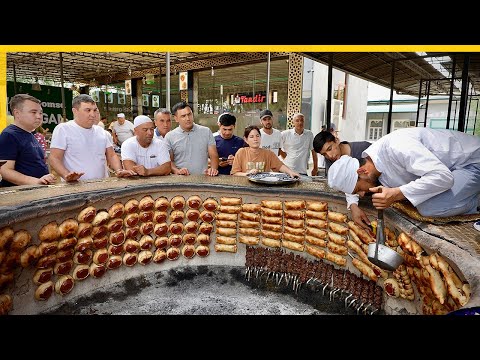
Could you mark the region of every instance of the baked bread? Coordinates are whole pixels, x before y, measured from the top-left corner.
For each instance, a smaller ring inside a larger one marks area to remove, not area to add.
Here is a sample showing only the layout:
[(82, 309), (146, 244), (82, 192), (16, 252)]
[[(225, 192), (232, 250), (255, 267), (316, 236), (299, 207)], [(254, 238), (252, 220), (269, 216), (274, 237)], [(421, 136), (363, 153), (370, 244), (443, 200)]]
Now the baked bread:
[(92, 258), (93, 254), (92, 250), (88, 249), (82, 252), (76, 252), (74, 255), (73, 260), (75, 264), (79, 264), (81, 265), (85, 264), (89, 264)]
[(131, 239), (127, 240), (126, 240), (123, 246), (124, 251), (128, 253), (135, 253), (139, 251), (140, 247), (140, 246), (139, 242)]
[(98, 264), (92, 263), (89, 268), (89, 275), (95, 278), (99, 278), (103, 276), (106, 272), (107, 269), (105, 265), (103, 264)]
[(154, 223), (152, 222), (145, 222), (147, 223), (142, 223), (140, 226), (140, 234), (144, 235), (148, 235), (152, 233), (154, 229)]
[(79, 252), (87, 250), (92, 248), (93, 246), (93, 241), (92, 237), (88, 236), (78, 240), (75, 246), (75, 251)]
[(14, 232), (12, 228), (8, 227), (3, 227), (5, 228), (0, 229), (0, 251), (3, 251), (4, 249), (8, 249), (8, 247), (13, 238), (14, 234)]
[(214, 221), (215, 220), (215, 216), (214, 212), (206, 210), (205, 210), (201, 212), (200, 217), (202, 220), (202, 221), (210, 223)]
[(109, 257), (109, 255), (107, 249), (99, 249), (98, 251), (97, 249), (93, 255), (93, 262), (98, 265), (103, 264), (105, 264)]
[(108, 216), (109, 214), (110, 218), (122, 218), (125, 212), (125, 208), (123, 204), (119, 202), (117, 202), (110, 207), (108, 211)]
[(77, 218), (78, 221), (81, 222), (91, 223), (95, 217), (96, 215), (96, 208), (92, 206), (90, 206), (80, 211)]
[(197, 238), (196, 234), (192, 233), (188, 233), (184, 235), (183, 236), (183, 243), (188, 245), (192, 245), (195, 244)]
[(176, 211), (172, 211), (170, 215), (170, 222), (174, 223), (175, 222), (183, 222), (184, 218), (185, 218), (185, 214), (183, 211), (179, 210), (174, 210)]
[(179, 222), (177, 223), (171, 223), (169, 227), (169, 230), (171, 234), (173, 234), (178, 235), (182, 233), (184, 229), (184, 227), (183, 223)]
[[(111, 217), (109, 213), (105, 210), (98, 211), (92, 223), (93, 226), (97, 226), (106, 225), (110, 219)], [(122, 206), (122, 215), (123, 213), (123, 204)]]
[(166, 251), (167, 259), (172, 261), (178, 259), (180, 254), (180, 250), (176, 247), (171, 247)]
[(74, 255), (74, 251), (73, 249), (69, 249), (67, 250), (62, 250), (57, 252), (56, 254), (57, 258), (57, 262), (64, 262), (72, 259)]
[(157, 198), (154, 203), (154, 207), (157, 211), (166, 212), (168, 209), (170, 205), (170, 203), (167, 198), (162, 196), (162, 197)]
[(183, 210), (185, 206), (185, 198), (183, 197), (184, 196), (179, 195), (175, 196), (171, 199), (170, 204), (173, 210)]
[(119, 245), (123, 244), (126, 238), (126, 236), (124, 232), (122, 231), (121, 231), (114, 233), (110, 233), (109, 238), (109, 243), (113, 245)]
[(168, 216), (167, 212), (163, 211), (156, 211), (154, 212), (153, 221), (156, 223), (162, 223), (167, 221)]
[(63, 296), (64, 295), (68, 294), (73, 288), (75, 283), (73, 277), (69, 275), (61, 275), (58, 279), (55, 284), (55, 289), (56, 293)]
[(123, 264), (130, 267), (135, 265), (136, 264), (138, 260), (138, 256), (137, 253), (125, 253), (123, 257)]
[(192, 245), (184, 245), (182, 249), (182, 255), (186, 258), (190, 259), (194, 257), (196, 253), (195, 251), (195, 247)]
[[(40, 256), (39, 252), (38, 251), (38, 247), (35, 245), (31, 245), (21, 253), (20, 258), (20, 265), (24, 268), (26, 268), (32, 265), (34, 265), (37, 260)], [(2, 259), (0, 259), (0, 263), (2, 263)]]
[[(108, 231), (111, 232), (117, 232), (123, 229), (123, 219), (119, 218), (115, 219), (111, 219), (108, 223), (107, 226)], [(102, 236), (104, 236), (103, 234)], [(94, 228), (95, 230), (95, 227)]]
[(34, 274), (33, 276), (33, 280), (34, 284), (39, 285), (47, 282), (51, 280), (52, 278), (53, 272), (53, 268), (49, 268), (41, 269), (37, 269)]
[(196, 221), (198, 220), (200, 216), (200, 212), (198, 210), (194, 209), (188, 209), (186, 213), (186, 218), (190, 221)]
[(73, 271), (73, 278), (80, 281), (86, 279), (89, 275), (89, 265), (85, 264), (80, 264), (75, 267)]
[(197, 246), (195, 250), (197, 255), (201, 257), (205, 257), (209, 255), (209, 248), (208, 246), (200, 245), (198, 246)]
[(51, 280), (47, 282), (42, 284), (38, 286), (36, 290), (34, 295), (35, 299), (41, 301), (45, 301), (49, 299), (53, 293), (54, 289), (54, 284)]
[(64, 250), (73, 249), (77, 243), (77, 238), (73, 237), (71, 237), (69, 238), (60, 240), (57, 247), (59, 251)]
[(64, 221), (59, 225), (59, 229), (61, 237), (64, 238), (69, 238), (75, 236), (78, 230), (78, 225), (79, 227), (77, 220), (73, 219), (74, 218), (69, 218)]
[(58, 225), (55, 221), (52, 221), (41, 228), (38, 234), (38, 237), (41, 242), (49, 242), (58, 240), (60, 237), (60, 231)]
[(210, 244), (211, 240), (210, 241), (210, 236), (206, 234), (199, 234), (197, 237), (197, 243), (203, 246), (208, 246)]
[(123, 249), (123, 245), (109, 245), (108, 250), (109, 255), (120, 255), (122, 254), (124, 250)]
[(20, 230), (16, 232), (15, 233), (12, 240), (10, 244), (10, 251), (21, 252), (30, 244), (31, 240), (31, 236), (28, 231), (24, 230)]
[(139, 209), (139, 204), (138, 200), (134, 199), (131, 199), (127, 201), (124, 207), (127, 214), (129, 214), (137, 212)]
[(215, 199), (211, 198), (207, 198), (202, 204), (204, 209), (208, 211), (216, 211), (219, 205), (217, 201)]
[(94, 239), (93, 242), (93, 249), (95, 249), (95, 250), (107, 248), (109, 242), (109, 238), (106, 236), (103, 237), (99, 239)]
[(78, 238), (81, 238), (89, 236), (92, 234), (93, 227), (91, 223), (79, 223), (78, 230), (76, 234), (77, 239)]
[(157, 249), (154, 254), (153, 258), (153, 262), (157, 264), (158, 264), (164, 261), (166, 258), (167, 257), (166, 252), (164, 249)]
[(209, 223), (205, 222), (204, 222), (200, 224), (199, 231), (203, 234), (210, 235), (213, 230), (213, 225)]
[[(94, 226), (91, 234), (92, 238), (101, 238), (107, 235), (109, 231), (107, 225), (104, 225), (100, 226)], [(119, 220), (121, 219), (116, 219)]]
[(40, 257), (36, 265), (36, 268), (39, 269), (43, 269), (51, 267), (53, 267), (56, 262), (56, 256), (57, 255), (53, 254), (51, 255)]
[(164, 249), (168, 247), (168, 237), (157, 237), (155, 240), (154, 244), (157, 250), (158, 249)]
[(242, 204), (242, 200), (241, 198), (231, 197), (220, 197), (220, 204), (222, 205), (231, 206), (236, 205), (240, 205)]
[(140, 227), (138, 226), (134, 226), (136, 227), (126, 228), (125, 231), (125, 237), (128, 239), (136, 239), (137, 237), (140, 233)]
[(150, 211), (154, 209), (154, 203), (155, 205), (153, 198), (149, 195), (147, 195), (140, 200), (139, 205), (139, 210), (142, 211)]
[(54, 267), (54, 270), (53, 270), (56, 275), (65, 275), (69, 274), (73, 267), (74, 266), (73, 261), (74, 260), (67, 260), (69, 261), (61, 262), (57, 262)]
[(196, 209), (198, 210), (202, 204), (202, 199), (197, 195), (191, 195), (187, 200), (187, 204), (190, 209)]
[(185, 224), (184, 228), (187, 233), (196, 233), (199, 227), (199, 224), (195, 221), (191, 221), (186, 224)]
[(112, 270), (117, 268), (121, 266), (123, 262), (122, 259), (123, 258), (119, 255), (113, 255), (109, 257), (109, 258), (106, 265), (107, 269)]
[(143, 222), (152, 222), (154, 217), (154, 212), (152, 211), (141, 211), (139, 215), (140, 221)]
[(182, 237), (179, 235), (171, 235), (169, 238), (169, 246), (172, 247), (177, 247), (181, 246), (181, 245), (183, 241)]
[(145, 265), (149, 264), (152, 260), (153, 258), (153, 254), (151, 251), (147, 250), (142, 250), (138, 255), (138, 261), (141, 265)]
[(54, 254), (57, 252), (58, 246), (58, 241), (54, 241), (52, 242), (46, 242), (40, 243), (38, 247), (38, 251), (40, 256), (44, 256)]
[(149, 235), (146, 235), (142, 237), (139, 242), (140, 246), (140, 250), (150, 250), (154, 244), (153, 238)]
[(285, 210), (302, 210), (306, 208), (306, 205), (304, 200), (299, 200), (295, 201), (285, 201), (284, 204)]

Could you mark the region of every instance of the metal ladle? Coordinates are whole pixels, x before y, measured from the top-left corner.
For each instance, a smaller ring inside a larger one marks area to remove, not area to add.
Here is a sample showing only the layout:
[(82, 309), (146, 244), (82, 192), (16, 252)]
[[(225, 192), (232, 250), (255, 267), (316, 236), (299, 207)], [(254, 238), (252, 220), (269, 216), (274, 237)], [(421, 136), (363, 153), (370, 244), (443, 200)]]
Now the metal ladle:
[(384, 225), (383, 216), (383, 210), (378, 210), (378, 214), (376, 234), (376, 242), (369, 244), (368, 249), (368, 260), (382, 269), (390, 271), (394, 271), (403, 263), (404, 259), (399, 253), (392, 249), (384, 245), (385, 241)]

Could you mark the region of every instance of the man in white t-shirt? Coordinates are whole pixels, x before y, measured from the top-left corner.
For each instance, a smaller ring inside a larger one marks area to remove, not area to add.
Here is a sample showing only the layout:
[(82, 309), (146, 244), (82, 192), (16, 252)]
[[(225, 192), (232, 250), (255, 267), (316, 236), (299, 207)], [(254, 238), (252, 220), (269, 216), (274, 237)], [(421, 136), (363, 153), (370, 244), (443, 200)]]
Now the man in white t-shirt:
[(298, 113), (293, 116), (293, 122), (294, 128), (282, 131), (282, 140), (283, 146), (282, 150), (287, 154), (283, 161), (286, 166), (302, 175), (307, 175), (308, 163), (311, 152), (312, 155), (313, 163), (312, 176), (316, 176), (318, 171), (318, 161), (317, 154), (313, 148), (313, 132), (304, 128), (304, 114)]
[(158, 108), (154, 113), (154, 122), (156, 126), (156, 128), (154, 132), (154, 136), (159, 139), (163, 140), (166, 134), (170, 131), (171, 131), (172, 124), (171, 117), (171, 113), (168, 109), (164, 108)]
[(121, 146), (124, 141), (131, 137), (135, 136), (134, 129), (134, 124), (130, 121), (125, 119), (125, 114), (120, 112), (117, 116), (117, 121), (113, 122), (111, 126), (112, 130), (112, 134), (115, 145)]
[(115, 173), (117, 177), (127, 177), (136, 174), (132, 171), (123, 169), (119, 158), (115, 153), (111, 144), (102, 128), (94, 125), (98, 118), (98, 109), (94, 100), (88, 94), (81, 94), (73, 99), (72, 104), (74, 119), (56, 126), (52, 134), (49, 159), (51, 168), (64, 180), (68, 182), (80, 180), (99, 179), (105, 178), (109, 176), (106, 165), (106, 160)]
[(122, 144), (121, 150), (121, 154), (124, 167), (128, 170), (132, 170), (141, 176), (166, 175), (170, 174), (171, 170), (171, 161), (168, 148), (164, 141), (154, 137), (155, 126), (152, 120), (148, 116), (142, 115), (138, 115), (134, 120), (135, 136), (128, 139)]
[(275, 153), (275, 155), (285, 157), (286, 155), (282, 150), (282, 139), (281, 132), (273, 127), (273, 115), (270, 110), (266, 109), (260, 113), (260, 121), (263, 127), (260, 129), (261, 139), (261, 148), (268, 149)]

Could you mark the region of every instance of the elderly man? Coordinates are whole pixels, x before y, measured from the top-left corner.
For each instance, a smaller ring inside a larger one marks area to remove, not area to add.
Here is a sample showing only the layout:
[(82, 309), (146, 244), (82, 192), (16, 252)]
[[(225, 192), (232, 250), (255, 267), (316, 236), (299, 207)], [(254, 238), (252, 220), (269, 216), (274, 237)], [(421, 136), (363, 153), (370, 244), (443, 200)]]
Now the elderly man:
[(318, 171), (318, 158), (316, 153), (313, 148), (313, 132), (305, 128), (304, 124), (305, 122), (304, 115), (300, 113), (296, 113), (293, 117), (293, 122), (294, 128), (282, 131), (281, 136), (282, 134), (283, 151), (286, 155), (283, 162), (291, 169), (301, 175), (307, 176), (308, 163), (311, 152), (313, 161), (313, 168), (311, 172), (311, 176), (316, 176)]
[(111, 125), (113, 140), (116, 145), (121, 146), (123, 142), (134, 135), (134, 127), (131, 121), (125, 119), (125, 114), (120, 112), (117, 116), (117, 121), (113, 122)]
[(134, 120), (135, 137), (128, 138), (122, 145), (121, 150), (121, 154), (124, 167), (128, 170), (132, 170), (136, 173), (142, 176), (149, 176), (168, 175), (171, 171), (171, 163), (168, 149), (164, 141), (154, 137), (155, 126), (151, 119), (147, 116), (143, 115), (139, 115)]
[(94, 125), (98, 118), (98, 109), (96, 103), (89, 95), (81, 94), (73, 99), (72, 104), (72, 108), (74, 119), (56, 126), (53, 132), (51, 141), (49, 161), (51, 166), (64, 180), (68, 182), (80, 180), (99, 179), (106, 178), (109, 174), (105, 161), (107, 160), (111, 168), (114, 169), (117, 177), (127, 177), (136, 174), (132, 170), (123, 170), (120, 160), (114, 151), (111, 143), (102, 128)]
[(17, 94), (10, 99), (10, 107), (14, 117), (14, 122), (2, 131), (0, 135), (0, 169), (1, 179), (0, 186), (28, 185), (39, 184), (45, 185), (55, 183), (56, 177), (50, 173), (44, 159), (44, 154), (41, 145), (33, 135), (33, 131), (42, 124), (43, 116), (43, 111), (41, 105), (41, 101), (34, 97), (27, 94)]
[[(175, 119), (179, 126), (166, 134), (165, 140), (169, 148), (172, 165), (172, 172), (178, 175), (205, 174), (209, 176), (214, 176), (218, 175), (218, 164), (219, 160), (215, 142), (211, 130), (207, 127), (200, 125), (194, 123), (193, 111), (188, 103), (184, 102), (179, 102), (173, 106), (172, 111)], [(208, 159), (210, 159), (210, 167), (208, 167)]]
[[(361, 165), (357, 159), (344, 155), (331, 166), (328, 175), (328, 185), (337, 190), (362, 196), (367, 192), (372, 192), (372, 203), (378, 209), (385, 209), (395, 201), (408, 199), (422, 216), (438, 216), (442, 217), (476, 213), (480, 194), (480, 137), (449, 130), (437, 130), (426, 128), (411, 128), (398, 130), (381, 138), (363, 152), (365, 163)], [(379, 181), (382, 186), (377, 186)]]
[(158, 108), (154, 113), (154, 120), (156, 128), (154, 133), (155, 137), (161, 140), (163, 140), (164, 139), (166, 134), (170, 131), (172, 126), (171, 119), (171, 113), (168, 109), (164, 108)]

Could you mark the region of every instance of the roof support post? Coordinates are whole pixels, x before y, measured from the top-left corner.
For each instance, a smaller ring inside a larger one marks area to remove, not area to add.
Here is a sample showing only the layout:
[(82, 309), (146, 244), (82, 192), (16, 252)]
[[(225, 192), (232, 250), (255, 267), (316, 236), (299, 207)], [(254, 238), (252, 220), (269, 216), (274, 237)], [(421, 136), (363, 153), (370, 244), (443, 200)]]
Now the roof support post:
[(329, 54), (328, 75), (327, 95), (326, 108), (326, 128), (328, 132), (331, 127), (331, 115), (332, 93), (332, 85), (333, 63), (333, 53), (332, 53), (330, 54)]
[(418, 127), (419, 120), (419, 116), (421, 103), (422, 91), (423, 79), (420, 80), (420, 81), (418, 97), (417, 111), (416, 118), (416, 122), (415, 126)]
[(468, 96), (467, 91), (468, 93), (468, 77), (470, 58), (469, 54), (465, 54), (462, 72), (462, 83), (460, 103), (459, 112), (458, 124), (457, 130), (464, 132), (465, 128), (465, 121), (467, 104)]
[(454, 54), (452, 61), (451, 79), (450, 84), (450, 89), (448, 106), (447, 115), (446, 129), (450, 129), (450, 120), (452, 103), (454, 88), (455, 75), (456, 61), (456, 57)]
[(266, 93), (267, 97), (266, 98), (266, 109), (269, 109), (270, 99), (270, 65), (271, 57), (270, 52), (268, 52), (267, 63), (267, 76)]
[(63, 65), (63, 57), (62, 52), (59, 53), (60, 63), (60, 71), (61, 85), (61, 89), (62, 109), (62, 122), (66, 122), (67, 121), (66, 116), (65, 99), (64, 86)]
[(426, 91), (427, 94), (426, 95), (425, 112), (423, 125), (425, 126), (423, 127), (427, 127), (427, 118), (428, 112), (429, 98), (430, 94), (431, 80), (427, 80)]
[(393, 95), (395, 79), (395, 68), (396, 62), (394, 59), (392, 62), (391, 76), (390, 89), (390, 94), (389, 109), (387, 121), (387, 127), (386, 132), (387, 134), (391, 132), (392, 114), (393, 99)]

